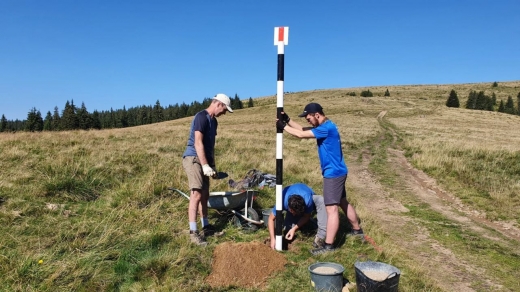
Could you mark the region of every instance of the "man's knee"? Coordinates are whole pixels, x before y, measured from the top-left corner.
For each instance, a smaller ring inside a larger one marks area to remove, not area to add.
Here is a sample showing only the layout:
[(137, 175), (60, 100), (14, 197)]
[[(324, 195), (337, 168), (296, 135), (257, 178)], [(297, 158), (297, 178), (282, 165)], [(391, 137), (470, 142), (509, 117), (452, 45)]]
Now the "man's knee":
[(199, 200), (201, 199), (203, 193), (201, 189), (192, 189), (190, 193), (190, 199), (194, 199)]

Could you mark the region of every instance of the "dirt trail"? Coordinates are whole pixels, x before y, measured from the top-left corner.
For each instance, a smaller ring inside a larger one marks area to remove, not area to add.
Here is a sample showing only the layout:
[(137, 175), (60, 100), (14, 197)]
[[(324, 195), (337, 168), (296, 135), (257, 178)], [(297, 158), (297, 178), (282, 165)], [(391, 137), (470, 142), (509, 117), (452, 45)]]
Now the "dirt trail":
[[(494, 291), (505, 289), (493, 281), (485, 267), (474, 261), (470, 262), (460, 258), (448, 247), (431, 238), (426, 228), (409, 217), (401, 215), (409, 211), (403, 204), (386, 192), (375, 176), (370, 173), (368, 166), (372, 158), (368, 150), (364, 150), (361, 163), (353, 157), (349, 161), (349, 175), (348, 182), (360, 195), (360, 205), (371, 214), (377, 214), (374, 219), (388, 236), (390, 240), (406, 250), (409, 256), (431, 273), (431, 276), (444, 291), (476, 291), (472, 285), (479, 283), (478, 290)], [(437, 185), (435, 180), (411, 165), (400, 150), (392, 148), (387, 148), (388, 161), (398, 175), (398, 180), (405, 192), (412, 194), (421, 201), (428, 204), (430, 208), (457, 224), (491, 240), (500, 241), (487, 227), (497, 230), (503, 235), (508, 238), (520, 241), (520, 230), (504, 223), (496, 222), (491, 222), (483, 217), (480, 213), (462, 204), (454, 195), (450, 194)], [(385, 116), (386, 112), (381, 112), (377, 118), (381, 121)], [(395, 142), (396, 136), (392, 129), (383, 129), (392, 132)], [(517, 245), (509, 247), (514, 250), (518, 250)]]

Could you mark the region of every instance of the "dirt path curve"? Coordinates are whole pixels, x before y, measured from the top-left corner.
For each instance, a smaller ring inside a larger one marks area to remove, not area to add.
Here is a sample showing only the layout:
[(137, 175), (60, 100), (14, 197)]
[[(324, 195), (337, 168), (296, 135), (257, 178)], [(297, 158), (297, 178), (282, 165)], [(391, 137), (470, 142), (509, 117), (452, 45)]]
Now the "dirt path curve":
[[(360, 206), (371, 214), (377, 214), (374, 219), (388, 236), (388, 240), (400, 246), (418, 265), (422, 265), (439, 287), (446, 291), (477, 291), (473, 288), (478, 282), (478, 290), (494, 291), (505, 289), (489, 277), (485, 267), (472, 260), (470, 261), (458, 257), (449, 247), (443, 245), (429, 235), (428, 230), (419, 223), (402, 214), (409, 211), (403, 203), (392, 197), (369, 171), (368, 166), (372, 158), (368, 150), (363, 150), (361, 162), (353, 157), (349, 158), (349, 175), (348, 182), (359, 194)], [(520, 234), (519, 230), (494, 222), (488, 221), (477, 212), (464, 205), (452, 195), (443, 190), (437, 185), (435, 180), (411, 165), (401, 151), (397, 149), (389, 148), (386, 153), (393, 171), (397, 173), (399, 182), (406, 193), (412, 194), (415, 198), (429, 205), (431, 209), (441, 214), (453, 222), (471, 230), (482, 236), (492, 240), (500, 240), (489, 231), (486, 226), (498, 230), (505, 236), (511, 239), (520, 240)], [(385, 117), (386, 112), (382, 112), (376, 117), (380, 120)], [(395, 141), (396, 136), (392, 129), (383, 129), (392, 132)], [(511, 246), (512, 250), (518, 247)]]

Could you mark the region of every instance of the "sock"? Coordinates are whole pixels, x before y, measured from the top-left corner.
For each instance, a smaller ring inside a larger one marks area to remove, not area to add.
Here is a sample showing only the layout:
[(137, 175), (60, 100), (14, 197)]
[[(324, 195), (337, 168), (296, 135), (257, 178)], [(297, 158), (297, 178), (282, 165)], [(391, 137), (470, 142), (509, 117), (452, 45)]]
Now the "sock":
[(197, 223), (195, 222), (189, 222), (189, 225), (190, 231), (197, 231)]
[(201, 218), (201, 222), (203, 228), (204, 227), (208, 225), (209, 225), (209, 221), (208, 218)]

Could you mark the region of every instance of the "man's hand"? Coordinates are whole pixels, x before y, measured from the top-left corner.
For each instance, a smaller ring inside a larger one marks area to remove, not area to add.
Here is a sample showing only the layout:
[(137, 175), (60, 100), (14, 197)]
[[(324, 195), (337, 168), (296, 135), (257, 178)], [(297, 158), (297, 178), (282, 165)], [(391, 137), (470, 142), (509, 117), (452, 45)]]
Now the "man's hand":
[(216, 175), (216, 173), (214, 169), (210, 166), (208, 165), (210, 164), (204, 164), (202, 167), (204, 175), (207, 176), (212, 177)]
[(213, 165), (209, 166), (213, 169), (214, 173), (211, 177), (214, 179), (217, 179), (219, 174), (218, 173), (216, 169), (215, 165)]
[(294, 237), (296, 230), (294, 227), (290, 229), (287, 233), (285, 237), (288, 240), (292, 240)]
[(286, 123), (280, 120), (277, 120), (276, 125), (277, 129), (281, 130), (282, 131), (283, 131), (286, 125)]
[(282, 112), (281, 115), (281, 119), (284, 123), (288, 124), (290, 120), (289, 116), (284, 112)]
[(276, 250), (276, 240), (275, 238), (271, 238), (270, 241), (270, 247), (274, 250)]

